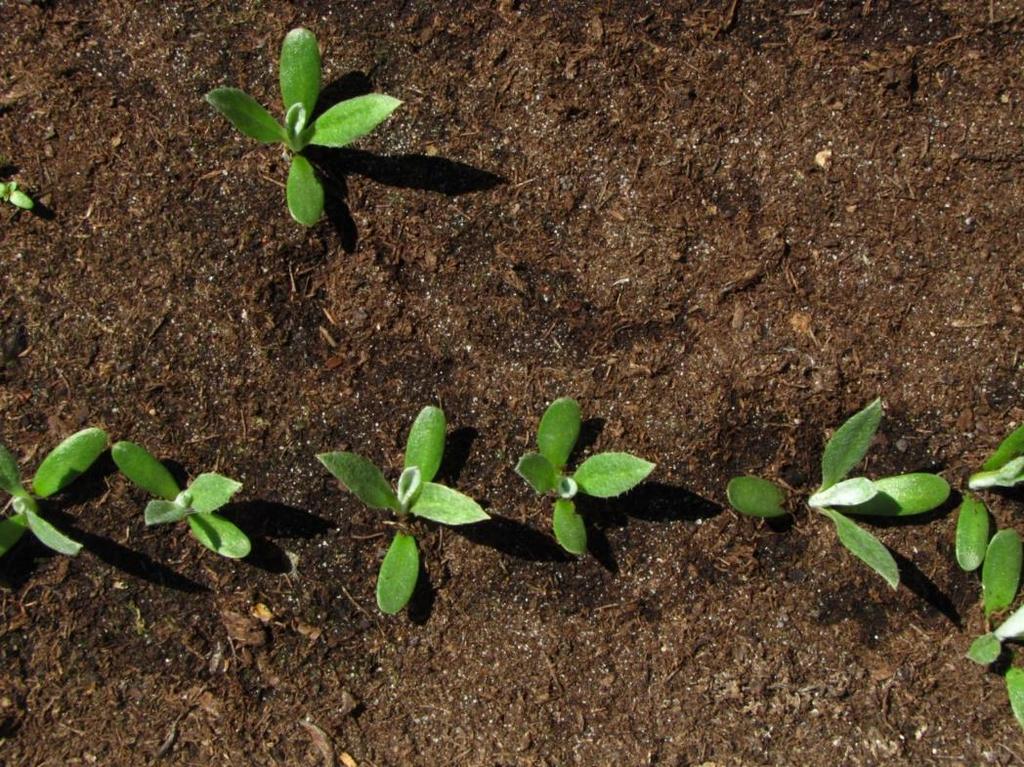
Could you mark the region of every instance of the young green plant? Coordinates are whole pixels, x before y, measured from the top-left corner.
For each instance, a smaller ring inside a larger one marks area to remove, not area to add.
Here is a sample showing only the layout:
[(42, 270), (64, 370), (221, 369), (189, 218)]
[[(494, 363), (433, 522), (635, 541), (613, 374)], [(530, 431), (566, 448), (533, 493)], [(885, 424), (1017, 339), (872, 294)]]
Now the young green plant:
[(12, 497), (10, 505), (15, 513), (0, 521), (0, 556), (6, 555), (28, 529), (44, 545), (59, 553), (71, 556), (78, 555), (82, 545), (62, 533), (40, 515), (39, 499), (45, 499), (61, 491), (88, 469), (107, 448), (108, 438), (106, 432), (98, 428), (87, 428), (68, 437), (44, 458), (33, 477), (30, 490), (24, 486), (17, 463), (9, 451), (0, 444), (0, 488)]
[(394, 490), (372, 462), (352, 452), (333, 452), (316, 455), (319, 461), (351, 492), (369, 508), (392, 511), (397, 517), (397, 529), (379, 570), (376, 590), (377, 604), (383, 613), (392, 614), (399, 612), (411, 599), (419, 576), (420, 560), (416, 539), (410, 529), (411, 516), (449, 525), (465, 525), (487, 520), (488, 516), (475, 500), (446, 486), (432, 481), (440, 468), (444, 450), (447, 425), (445, 415), (439, 407), (427, 406), (419, 413), (408, 434), (403, 470)]
[(1024, 424), (1005, 438), (995, 451), (983, 464), (982, 470), (970, 476), (969, 486), (973, 491), (994, 487), (1012, 487), (1019, 483), (1024, 483)]
[(204, 473), (197, 476), (186, 489), (182, 490), (167, 468), (143, 447), (129, 441), (121, 441), (114, 444), (111, 450), (112, 457), (121, 472), (135, 485), (157, 497), (146, 505), (144, 517), (147, 526), (187, 521), (192, 535), (211, 551), (228, 558), (245, 558), (251, 551), (251, 541), (236, 525), (216, 512), (230, 501), (243, 486), (236, 481), (216, 473)]
[[(864, 457), (879, 426), (882, 414), (882, 402), (878, 398), (840, 426), (826, 445), (822, 457), (822, 483), (807, 501), (808, 506), (833, 521), (840, 543), (879, 575), (894, 589), (899, 585), (899, 570), (893, 556), (875, 536), (851, 520), (850, 516), (877, 517), (906, 517), (930, 511), (943, 504), (949, 496), (950, 486), (941, 476), (928, 473), (913, 473), (872, 480), (865, 477), (848, 478), (849, 474)], [(750, 516), (768, 518), (781, 516), (787, 513), (782, 505), (785, 497), (783, 491), (773, 483), (755, 476), (733, 478), (726, 489), (730, 505), (740, 513)]]
[(321, 78), (321, 58), (316, 38), (311, 31), (300, 28), (289, 31), (284, 40), (280, 58), (280, 87), (284, 109), (284, 121), (280, 124), (262, 105), (240, 89), (223, 87), (211, 90), (205, 99), (225, 116), (241, 133), (264, 143), (281, 143), (292, 156), (286, 189), (288, 207), (293, 219), (306, 226), (312, 226), (320, 219), (324, 206), (324, 188), (312, 165), (302, 151), (309, 145), (337, 148), (345, 146), (370, 132), (383, 121), (402, 103), (398, 99), (382, 94), (367, 94), (336, 103), (313, 120), (314, 109), (320, 94)]
[(552, 527), (556, 539), (563, 549), (574, 555), (581, 555), (587, 551), (587, 534), (582, 516), (577, 512), (574, 498), (578, 493), (597, 498), (611, 498), (627, 492), (647, 478), (656, 465), (628, 453), (618, 452), (599, 453), (588, 457), (572, 475), (566, 473), (566, 465), (578, 439), (581, 427), (580, 407), (573, 398), (560, 398), (551, 403), (541, 418), (537, 434), (538, 452), (527, 453), (519, 459), (515, 470), (539, 495), (550, 494), (554, 496)]
[(34, 206), (34, 201), (26, 194), (20, 190), (17, 182), (12, 181), (8, 182), (0, 182), (0, 201), (7, 202), (19, 208), (26, 210), (31, 210)]

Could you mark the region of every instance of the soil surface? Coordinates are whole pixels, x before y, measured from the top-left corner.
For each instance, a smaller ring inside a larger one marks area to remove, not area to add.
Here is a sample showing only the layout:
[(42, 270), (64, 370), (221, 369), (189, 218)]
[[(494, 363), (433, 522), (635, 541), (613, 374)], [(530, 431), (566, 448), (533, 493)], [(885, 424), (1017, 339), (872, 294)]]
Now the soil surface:
[[(103, 461), (44, 512), (86, 545), (77, 559), (52, 555), (28, 537), (0, 563), (0, 762), (6, 765), (900, 765), (1024, 765), (1024, 741), (999, 676), (967, 661), (963, 652), (984, 627), (976, 576), (959, 571), (952, 555), (956, 499), (924, 519), (872, 528), (899, 557), (904, 584), (895, 592), (841, 548), (827, 520), (804, 510), (828, 431), (877, 395), (887, 412), (864, 472), (940, 471), (956, 489), (1023, 414), (1024, 10), (1016, 1), (869, 0), (486, 3), (373, 2), (0, 2), (0, 147), (4, 171), (41, 201), (36, 215), (0, 209), (0, 437), (30, 472), (49, 448), (85, 424), (146, 445), (185, 476), (216, 469), (245, 483), (229, 514), (255, 541), (244, 562), (217, 559), (180, 528), (143, 526), (144, 497)], [(309, 231), (291, 222), (283, 202), (287, 157), (240, 135), (201, 99), (213, 86), (238, 85), (278, 112), (277, 56), (285, 31), (300, 24), (315, 30), (325, 55), (325, 105), (373, 89), (405, 101), (390, 121), (353, 148), (313, 156), (330, 181), (329, 217)], [(356, 449), (397, 475), (408, 424), (424, 404), (442, 404), (452, 426), (443, 478), (483, 502), (495, 520), (464, 530), (421, 527), (426, 579), (408, 611), (389, 619), (375, 609), (373, 582), (392, 529), (321, 470), (315, 452)], [(550, 506), (512, 472), (549, 400), (577, 396), (588, 420), (584, 450), (628, 450), (658, 463), (650, 481), (622, 500), (588, 506), (592, 556), (564, 557), (550, 537)], [(788, 482), (793, 522), (773, 527), (740, 517), (725, 506), (725, 483), (739, 472)], [(1021, 495), (988, 496), (996, 520), (1024, 531)]]

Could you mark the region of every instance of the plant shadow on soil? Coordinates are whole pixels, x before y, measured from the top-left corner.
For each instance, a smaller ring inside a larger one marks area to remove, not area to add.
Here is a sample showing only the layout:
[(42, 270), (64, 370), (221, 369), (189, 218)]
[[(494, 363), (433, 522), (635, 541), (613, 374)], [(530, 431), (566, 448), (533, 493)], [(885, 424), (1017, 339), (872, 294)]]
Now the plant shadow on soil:
[(335, 528), (333, 524), (307, 511), (284, 504), (259, 500), (231, 503), (218, 512), (236, 524), (251, 539), (252, 551), (243, 561), (272, 574), (284, 574), (293, 571), (293, 563), (287, 551), (270, 538), (291, 538), (312, 539), (323, 535)]
[[(351, 174), (360, 175), (387, 186), (435, 192), (452, 197), (491, 189), (506, 182), (502, 176), (464, 163), (437, 156), (414, 154), (383, 156), (360, 150), (346, 148), (334, 149), (310, 145), (304, 152), (319, 171), (325, 183), (325, 214), (337, 232), (344, 250), (349, 253), (355, 250), (358, 240), (358, 231), (346, 201), (348, 194), (346, 177)], [(338, 103), (373, 91), (371, 80), (363, 72), (352, 72), (327, 85), (321, 92), (317, 107), (311, 119), (315, 120), (322, 112)]]

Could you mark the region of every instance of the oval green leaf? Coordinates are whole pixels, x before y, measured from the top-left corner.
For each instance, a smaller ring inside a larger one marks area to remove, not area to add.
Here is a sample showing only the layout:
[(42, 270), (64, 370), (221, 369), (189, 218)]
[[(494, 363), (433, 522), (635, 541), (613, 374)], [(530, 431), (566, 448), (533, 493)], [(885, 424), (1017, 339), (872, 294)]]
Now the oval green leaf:
[(957, 562), (962, 569), (969, 572), (977, 569), (984, 561), (989, 539), (989, 515), (985, 504), (978, 500), (969, 496), (965, 496), (958, 512), (955, 547)]
[(7, 449), (4, 445), (0, 444), (0, 488), (12, 496), (24, 494), (24, 490), (21, 485), (20, 473), (16, 459)]
[(63, 489), (76, 478), (86, 471), (107, 448), (108, 436), (104, 430), (97, 428), (88, 428), (74, 434), (66, 439), (47, 455), (39, 467), (33, 480), (33, 487), (36, 495), (45, 498)]
[(520, 458), (515, 468), (516, 473), (526, 480), (535, 491), (541, 494), (549, 492), (556, 487), (558, 480), (557, 472), (551, 462), (540, 453), (528, 453)]
[(118, 441), (111, 449), (112, 458), (119, 469), (131, 482), (153, 495), (168, 501), (173, 501), (181, 490), (168, 469), (143, 447), (128, 441)]
[(912, 516), (930, 511), (942, 505), (949, 498), (950, 488), (948, 482), (940, 476), (929, 473), (912, 473), (874, 480), (873, 484), (877, 492), (869, 501), (842, 509), (845, 514), (872, 516)]
[(284, 142), (286, 137), (283, 127), (271, 116), (267, 110), (250, 96), (239, 89), (222, 87), (213, 90), (206, 94), (206, 100), (231, 122), (234, 127), (245, 135), (265, 143)]
[(202, 473), (188, 486), (188, 491), (191, 497), (190, 509), (200, 513), (207, 513), (212, 512), (228, 503), (234, 495), (242, 488), (242, 484), (234, 480), (216, 473)]
[(234, 524), (218, 514), (205, 512), (200, 512), (188, 515), (187, 519), (192, 533), (196, 539), (209, 549), (222, 556), (234, 559), (243, 558), (251, 552), (251, 543), (247, 536)]
[(336, 148), (342, 147), (369, 133), (389, 116), (402, 102), (390, 96), (382, 94), (368, 94), (338, 103), (321, 114), (314, 124), (310, 144)]
[(839, 513), (829, 508), (824, 508), (819, 511), (834, 522), (839, 540), (850, 552), (860, 559), (885, 580), (891, 588), (897, 589), (899, 584), (899, 572), (897, 564), (888, 549), (873, 535)]
[(1001, 468), (1010, 461), (1024, 454), (1024, 425), (1021, 425), (1003, 440), (992, 455), (986, 460), (982, 467), (983, 471), (994, 471)]
[(1009, 699), (1012, 711), (1019, 725), (1024, 729), (1024, 670), (1017, 668), (1012, 668), (1007, 671), (1006, 678), (1006, 682)]
[(71, 556), (76, 556), (83, 546), (62, 533), (51, 524), (33, 511), (26, 509), (25, 514), (28, 527), (39, 541), (49, 548), (59, 553)]
[(571, 500), (559, 499), (554, 504), (552, 525), (555, 538), (565, 551), (575, 555), (583, 555), (587, 549), (587, 535), (583, 518), (575, 509), (575, 505)]
[(287, 182), (286, 193), (289, 212), (297, 222), (306, 226), (313, 226), (318, 222), (322, 214), (324, 206), (324, 189), (310, 162), (303, 155), (293, 155)]
[(559, 471), (564, 468), (577, 441), (581, 427), (581, 416), (579, 404), (573, 398), (560, 398), (551, 403), (543, 415), (538, 428), (537, 440), (540, 453)]
[(980, 665), (986, 666), (994, 662), (998, 657), (1001, 651), (1001, 643), (998, 637), (992, 633), (988, 633), (975, 639), (972, 643), (966, 655), (967, 658)]
[(882, 414), (881, 399), (876, 399), (861, 411), (854, 415), (838, 428), (826, 445), (822, 459), (822, 485), (820, 489), (825, 490), (842, 480), (864, 457), (878, 428)]
[(1010, 606), (1015, 598), (1020, 582), (1023, 552), (1020, 537), (1015, 530), (1005, 529), (996, 533), (989, 543), (982, 568), (983, 605), (986, 616)]
[(785, 497), (783, 491), (773, 483), (762, 478), (754, 476), (742, 476), (733, 478), (728, 484), (726, 490), (729, 503), (737, 511), (748, 516), (767, 518), (782, 516), (788, 513), (781, 507)]
[(490, 519), (477, 502), (465, 495), (443, 485), (432, 483), (424, 483), (419, 496), (409, 511), (416, 516), (448, 525), (459, 525), (470, 524)]
[(189, 509), (185, 506), (172, 501), (160, 500), (154, 500), (149, 502), (145, 508), (144, 515), (145, 524), (148, 526), (178, 522), (185, 518), (189, 513)]
[(370, 461), (356, 454), (347, 452), (317, 454), (318, 460), (351, 492), (370, 508), (399, 510), (400, 506), (397, 497), (377, 467)]
[(581, 465), (573, 476), (581, 491), (590, 496), (604, 498), (617, 496), (631, 489), (644, 480), (656, 466), (652, 463), (627, 453), (608, 452), (591, 456)]
[(416, 418), (408, 435), (405, 454), (405, 469), (415, 466), (420, 469), (422, 482), (429, 482), (433, 480), (441, 464), (444, 451), (447, 425), (445, 415), (439, 407), (427, 406), (422, 409)]
[(378, 576), (376, 592), (378, 606), (382, 612), (392, 615), (403, 609), (412, 597), (419, 575), (419, 552), (413, 536), (397, 532), (381, 564)]
[(20, 513), (4, 519), (0, 523), (0, 558), (4, 555), (21, 539), (27, 528), (27, 521), (25, 513)]
[(280, 86), (285, 113), (297, 102), (303, 106), (307, 115), (312, 115), (320, 91), (321, 77), (321, 57), (315, 36), (309, 29), (297, 28), (290, 31), (283, 41), (280, 59)]

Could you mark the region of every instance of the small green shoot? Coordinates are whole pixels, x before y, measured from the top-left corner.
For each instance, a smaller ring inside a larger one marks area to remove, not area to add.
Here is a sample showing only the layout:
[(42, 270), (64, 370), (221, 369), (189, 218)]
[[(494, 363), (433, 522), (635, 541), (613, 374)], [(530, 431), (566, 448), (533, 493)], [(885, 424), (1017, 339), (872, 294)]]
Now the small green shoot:
[(243, 485), (217, 473), (199, 474), (186, 489), (182, 490), (167, 468), (144, 448), (132, 442), (121, 441), (114, 444), (111, 450), (112, 457), (121, 472), (133, 483), (158, 498), (147, 503), (144, 514), (146, 526), (187, 521), (192, 535), (207, 548), (226, 558), (243, 558), (250, 553), (251, 543), (247, 536), (235, 525), (216, 511), (228, 503)]
[(264, 143), (281, 143), (291, 154), (291, 164), (286, 187), (288, 208), (293, 219), (306, 226), (313, 226), (321, 217), (324, 206), (324, 188), (312, 165), (302, 152), (309, 145), (340, 148), (369, 133), (382, 122), (402, 103), (398, 99), (382, 94), (365, 94), (334, 105), (312, 120), (321, 87), (321, 58), (316, 38), (311, 31), (297, 27), (287, 34), (282, 45), (280, 60), (280, 86), (285, 114), (283, 123), (279, 123), (265, 108), (243, 91), (233, 88), (217, 88), (206, 94), (206, 100), (219, 111), (243, 134)]
[(88, 469), (107, 448), (108, 438), (106, 432), (98, 428), (87, 428), (68, 437), (43, 459), (31, 483), (31, 491), (24, 486), (16, 460), (4, 446), (0, 443), (0, 488), (10, 496), (14, 514), (0, 521), (0, 556), (6, 554), (18, 541), (26, 530), (30, 530), (41, 543), (59, 553), (71, 556), (78, 555), (82, 545), (62, 533), (41, 516), (38, 499), (47, 498), (61, 491)]
[(409, 517), (417, 517), (448, 525), (465, 525), (487, 520), (488, 516), (473, 499), (446, 486), (432, 481), (440, 467), (444, 450), (447, 425), (445, 415), (439, 407), (427, 406), (419, 413), (410, 430), (407, 440), (403, 470), (394, 489), (372, 462), (352, 452), (321, 453), (316, 457), (345, 487), (370, 508), (391, 511), (398, 517), (398, 528), (379, 570), (376, 593), (378, 607), (386, 614), (395, 614), (407, 605), (412, 596), (419, 576), (420, 560), (416, 539), (408, 529)]
[(541, 418), (537, 436), (538, 452), (522, 455), (515, 469), (538, 494), (555, 494), (552, 528), (556, 539), (565, 551), (578, 556), (587, 550), (587, 536), (582, 516), (576, 510), (573, 498), (579, 493), (598, 498), (614, 497), (629, 491), (644, 480), (656, 465), (627, 453), (616, 452), (598, 453), (587, 458), (571, 476), (565, 473), (566, 465), (580, 433), (581, 419), (579, 404), (569, 397), (554, 400)]
[(976, 490), (994, 487), (1011, 487), (1024, 481), (1024, 424), (1005, 438), (995, 451), (984, 463), (981, 471), (970, 476), (968, 485), (971, 489)]
[(8, 202), (13, 205), (21, 209), (28, 210), (33, 209), (35, 202), (26, 194), (20, 190), (17, 182), (12, 181), (8, 182), (0, 182), (0, 201)]
[[(876, 517), (901, 517), (921, 514), (936, 508), (947, 500), (950, 490), (948, 483), (936, 474), (914, 473), (872, 480), (865, 477), (847, 477), (865, 456), (881, 421), (883, 403), (877, 399), (840, 426), (826, 444), (822, 458), (822, 483), (807, 501), (808, 506), (830, 519), (835, 526), (839, 541), (895, 589), (899, 583), (899, 568), (888, 549), (872, 534), (852, 521), (849, 516)], [(784, 493), (776, 485), (758, 477), (737, 477), (730, 481), (726, 491), (730, 505), (740, 513), (756, 517), (777, 517), (786, 513), (783, 507)]]
[(985, 504), (971, 496), (965, 496), (959, 510), (957, 523), (955, 548), (958, 564), (965, 571), (970, 572), (976, 570), (984, 561), (989, 539), (989, 515)]

